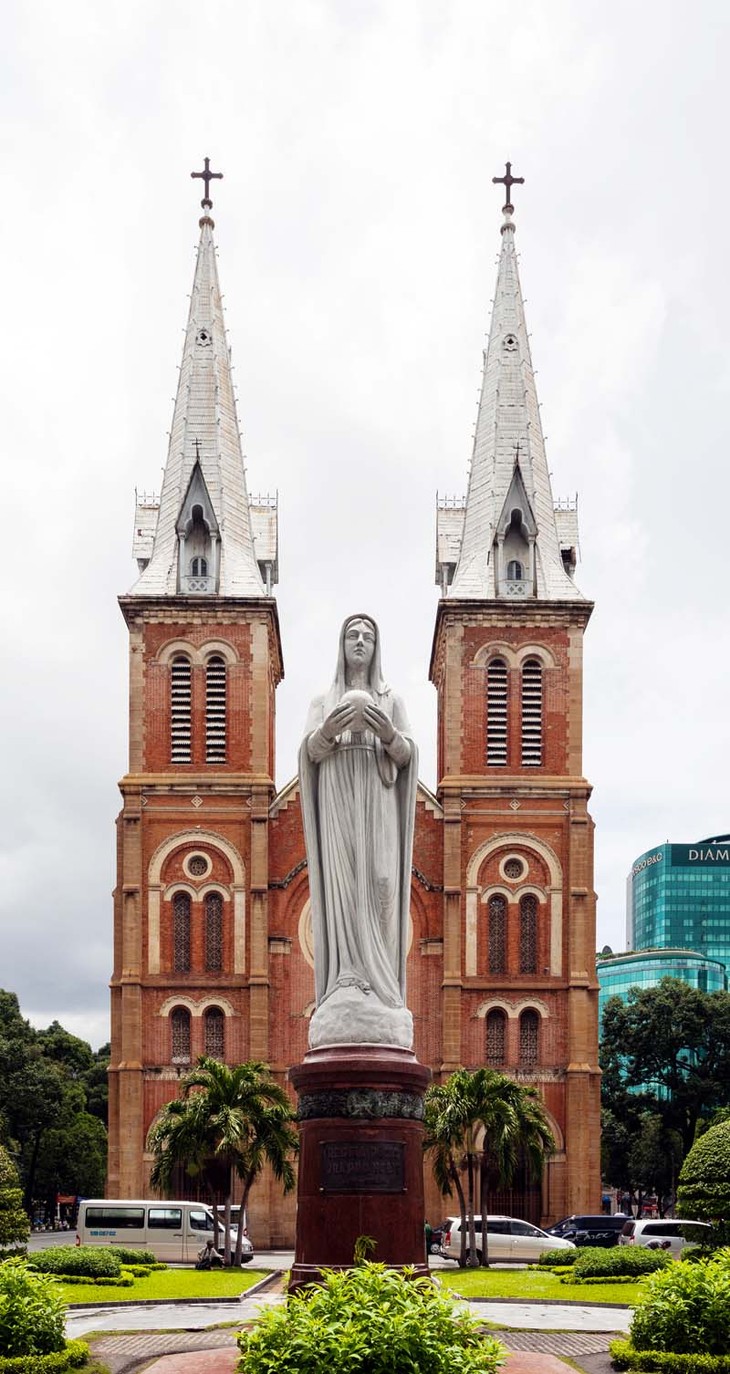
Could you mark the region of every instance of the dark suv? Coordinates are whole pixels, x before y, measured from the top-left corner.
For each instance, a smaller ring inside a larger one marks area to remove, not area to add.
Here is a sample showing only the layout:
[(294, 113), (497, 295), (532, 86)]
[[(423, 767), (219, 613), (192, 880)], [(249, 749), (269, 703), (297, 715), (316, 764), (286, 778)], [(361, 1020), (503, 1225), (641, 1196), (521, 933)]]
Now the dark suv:
[(608, 1248), (618, 1244), (621, 1231), (626, 1221), (626, 1216), (622, 1214), (608, 1215), (584, 1215), (574, 1214), (565, 1218), (553, 1226), (546, 1228), (549, 1233), (574, 1242), (576, 1246), (591, 1246)]

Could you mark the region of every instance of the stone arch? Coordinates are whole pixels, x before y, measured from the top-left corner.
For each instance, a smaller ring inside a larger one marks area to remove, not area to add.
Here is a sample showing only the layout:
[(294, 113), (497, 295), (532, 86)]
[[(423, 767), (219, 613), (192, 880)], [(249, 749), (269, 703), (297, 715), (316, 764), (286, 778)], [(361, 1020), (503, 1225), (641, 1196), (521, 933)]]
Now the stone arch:
[(504, 658), (510, 668), (515, 668), (518, 663), (517, 655), (513, 647), (503, 642), (497, 641), (492, 641), (481, 646), (476, 652), (469, 666), (486, 669), (488, 663), (492, 658), (499, 657)]
[(233, 974), (245, 973), (246, 907), (246, 875), (244, 862), (239, 852), (231, 842), (216, 832), (197, 827), (192, 829), (178, 832), (160, 844), (150, 859), (148, 869), (147, 892), (148, 924), (148, 973), (156, 974), (160, 973), (160, 908), (162, 892), (161, 876), (165, 861), (176, 850), (190, 844), (215, 849), (227, 859), (233, 875), (232, 890), (234, 907), (233, 918)]
[(226, 641), (216, 639), (204, 642), (198, 649), (199, 661), (205, 663), (211, 656), (219, 656), (223, 658), (229, 666), (238, 663), (239, 659), (235, 649), (231, 644)]
[(181, 638), (177, 638), (167, 642), (158, 652), (155, 660), (158, 665), (168, 666), (174, 657), (179, 654), (184, 654), (193, 665), (201, 663), (200, 650), (190, 642)]
[(551, 650), (542, 644), (537, 643), (521, 645), (515, 654), (516, 666), (521, 667), (524, 662), (527, 658), (538, 658), (542, 664), (544, 668), (553, 669), (557, 667), (555, 657)]
[(184, 1006), (193, 1017), (201, 1017), (209, 1007), (218, 1007), (228, 1019), (237, 1015), (235, 1009), (229, 999), (214, 992), (199, 999), (195, 999), (188, 996), (172, 995), (165, 999), (157, 1014), (161, 1017), (169, 1017), (170, 1013), (178, 1006)]
[(559, 976), (562, 968), (563, 888), (562, 870), (558, 857), (548, 844), (534, 836), (524, 833), (510, 831), (496, 835), (478, 845), (472, 854), (467, 864), (465, 895), (466, 923), (465, 954), (465, 971), (467, 976), (477, 976), (477, 918), (479, 893), (478, 876), (483, 864), (495, 850), (508, 846), (531, 850), (542, 859), (548, 869), (549, 879), (548, 887), (550, 922), (549, 955), (549, 971), (552, 976)]

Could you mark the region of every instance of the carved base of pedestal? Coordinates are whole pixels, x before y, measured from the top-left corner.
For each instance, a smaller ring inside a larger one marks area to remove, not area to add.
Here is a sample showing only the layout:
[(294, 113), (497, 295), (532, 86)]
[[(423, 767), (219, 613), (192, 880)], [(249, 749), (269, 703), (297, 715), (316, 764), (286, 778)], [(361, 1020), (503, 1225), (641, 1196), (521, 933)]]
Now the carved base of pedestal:
[(377, 1247), (369, 1258), (396, 1268), (414, 1266), (419, 1274), (428, 1275), (425, 1253), (422, 1138), (423, 1097), (431, 1072), (419, 1064), (412, 1052), (394, 1048), (355, 1045), (309, 1051), (303, 1063), (289, 1071), (299, 1099), (300, 1143), (296, 1250), (289, 1291), (320, 1279), (323, 1268), (351, 1268), (358, 1236), (371, 1236)]

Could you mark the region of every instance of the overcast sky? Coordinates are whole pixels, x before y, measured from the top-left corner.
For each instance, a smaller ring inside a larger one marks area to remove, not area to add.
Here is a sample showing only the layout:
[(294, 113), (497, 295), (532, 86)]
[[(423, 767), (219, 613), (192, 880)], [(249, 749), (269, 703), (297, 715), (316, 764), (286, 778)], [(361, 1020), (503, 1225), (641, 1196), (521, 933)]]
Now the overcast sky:
[(585, 773), (594, 785), (598, 943), (624, 947), (625, 875), (637, 854), (666, 838), (687, 842), (730, 830), (727, 598), (730, 441), (728, 110), (730, 7), (721, 0), (541, 0), (381, 0), (165, 0), (5, 0), (0, 68), (3, 272), (0, 348), (5, 549), (2, 606), (2, 809), (0, 817), (0, 985), (18, 992), (24, 1013), (40, 1026), (55, 1017), (96, 1044), (107, 1039), (117, 781), (126, 769), (127, 635), (115, 598), (130, 586), (134, 488), (159, 491), (197, 243), (200, 185), (189, 180), (207, 154), (226, 177), (214, 187), (216, 234), (251, 492), (279, 490), (281, 583), (277, 589), (287, 675), (278, 692), (278, 785), (291, 777), (309, 698), (330, 679), (339, 622), (351, 610), (370, 610), (382, 626), (385, 674), (405, 697), (422, 752), (422, 779), (433, 788), (436, 699), (426, 677), (437, 598), (434, 576), (435, 494), (464, 492), (500, 234), (502, 191), (490, 183), (509, 157), (526, 184), (515, 189), (517, 244), (555, 498), (579, 492), (582, 558), (575, 580), (597, 605), (585, 639)]

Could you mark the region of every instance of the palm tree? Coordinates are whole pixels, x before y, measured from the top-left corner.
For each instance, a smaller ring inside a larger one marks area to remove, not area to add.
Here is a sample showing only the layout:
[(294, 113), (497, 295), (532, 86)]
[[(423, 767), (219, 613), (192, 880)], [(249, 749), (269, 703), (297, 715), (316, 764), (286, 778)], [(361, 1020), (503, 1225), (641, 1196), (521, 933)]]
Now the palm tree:
[[(209, 1057), (201, 1057), (196, 1067), (183, 1080), (181, 1098), (167, 1104), (149, 1132), (148, 1147), (155, 1157), (150, 1182), (164, 1192), (169, 1191), (176, 1166), (181, 1164), (193, 1175), (200, 1174), (213, 1198), (209, 1167), (213, 1158), (224, 1165), (228, 1182), (225, 1204), (224, 1255), (226, 1264), (231, 1263), (231, 1214), (233, 1177), (240, 1181), (240, 1212), (234, 1263), (241, 1264), (243, 1229), (250, 1190), (267, 1163), (286, 1193), (294, 1187), (295, 1176), (291, 1158), (298, 1148), (293, 1109), (286, 1091), (274, 1080), (265, 1064), (254, 1061), (231, 1067)], [(214, 1239), (217, 1246), (217, 1212), (214, 1207), (215, 1226)]]
[[(457, 1070), (447, 1081), (428, 1090), (426, 1119), (427, 1127), (426, 1147), (434, 1152), (434, 1175), (444, 1194), (449, 1194), (458, 1174), (466, 1170), (467, 1194), (462, 1205), (463, 1187), (460, 1194), (462, 1245), (461, 1263), (488, 1265), (488, 1239), (487, 1218), (490, 1175), (496, 1175), (501, 1187), (510, 1185), (520, 1163), (524, 1161), (529, 1177), (540, 1178), (545, 1159), (556, 1147), (540, 1097), (533, 1088), (523, 1087), (507, 1076), (485, 1067), (475, 1071)], [(482, 1231), (481, 1254), (477, 1248), (474, 1215), (475, 1181), (479, 1171)], [(467, 1260), (465, 1256), (467, 1221), (469, 1235)]]

